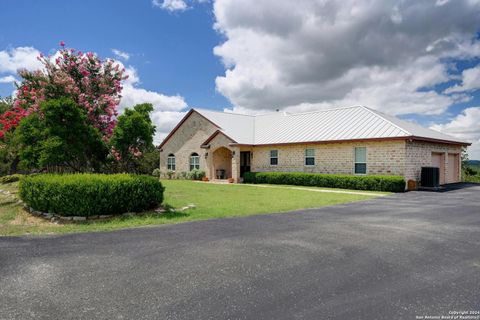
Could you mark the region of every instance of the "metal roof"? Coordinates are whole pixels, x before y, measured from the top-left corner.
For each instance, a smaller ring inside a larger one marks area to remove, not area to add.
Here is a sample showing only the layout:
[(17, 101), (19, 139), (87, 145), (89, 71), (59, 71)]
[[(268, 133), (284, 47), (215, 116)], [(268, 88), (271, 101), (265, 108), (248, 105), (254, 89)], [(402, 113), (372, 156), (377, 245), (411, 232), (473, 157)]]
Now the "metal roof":
[(340, 108), (296, 114), (279, 112), (255, 116), (199, 109), (193, 109), (218, 126), (220, 130), (239, 144), (257, 145), (270, 144), (282, 144), (311, 142), (334, 141), (395, 138), (410, 137), (464, 144), (469, 144), (456, 138), (382, 113), (363, 106), (355, 106), (344, 108)]

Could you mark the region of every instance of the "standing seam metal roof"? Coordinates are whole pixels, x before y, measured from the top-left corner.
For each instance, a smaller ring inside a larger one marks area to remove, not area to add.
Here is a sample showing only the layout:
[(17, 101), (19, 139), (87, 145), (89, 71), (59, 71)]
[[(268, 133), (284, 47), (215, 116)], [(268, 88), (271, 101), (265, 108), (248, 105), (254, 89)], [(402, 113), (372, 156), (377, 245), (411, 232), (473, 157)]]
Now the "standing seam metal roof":
[(217, 125), (220, 130), (240, 144), (256, 145), (261, 144), (277, 144), (330, 141), (388, 138), (414, 137), (446, 141), (456, 143), (468, 144), (465, 142), (450, 136), (382, 113), (363, 106), (349, 107), (303, 113), (292, 114), (280, 112), (255, 116), (199, 109), (193, 109)]

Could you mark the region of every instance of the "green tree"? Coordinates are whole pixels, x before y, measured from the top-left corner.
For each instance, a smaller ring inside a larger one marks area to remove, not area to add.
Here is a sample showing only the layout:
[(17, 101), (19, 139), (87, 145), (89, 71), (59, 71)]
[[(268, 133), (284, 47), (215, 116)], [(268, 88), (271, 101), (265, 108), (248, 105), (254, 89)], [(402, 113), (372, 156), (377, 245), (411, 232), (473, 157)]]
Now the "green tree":
[[(111, 140), (112, 147), (119, 153), (121, 171), (138, 172), (141, 166), (147, 166), (152, 157), (150, 153), (154, 151), (153, 140), (153, 136), (156, 130), (150, 118), (150, 114), (153, 110), (152, 104), (147, 103), (135, 105), (132, 109), (126, 108), (123, 114), (118, 117), (118, 121), (113, 133)], [(148, 159), (145, 158), (148, 153)]]
[[(4, 135), (3, 139), (0, 139), (0, 175), (12, 174), (17, 172), (17, 166), (19, 162), (18, 152), (16, 144), (14, 143), (13, 134), (9, 133)], [(7, 97), (1, 98), (0, 96), (0, 113), (2, 114), (12, 109), (13, 107), (13, 97)], [(0, 131), (3, 127), (3, 123), (0, 122)]]
[(67, 167), (72, 171), (99, 171), (108, 154), (108, 148), (102, 140), (102, 133), (88, 121), (86, 111), (69, 98), (61, 98), (43, 101), (40, 105), (41, 113), (33, 113), (22, 120), (15, 132), (15, 139), (20, 148), (19, 153), (22, 166), (29, 169), (39, 169), (51, 166), (58, 166)]

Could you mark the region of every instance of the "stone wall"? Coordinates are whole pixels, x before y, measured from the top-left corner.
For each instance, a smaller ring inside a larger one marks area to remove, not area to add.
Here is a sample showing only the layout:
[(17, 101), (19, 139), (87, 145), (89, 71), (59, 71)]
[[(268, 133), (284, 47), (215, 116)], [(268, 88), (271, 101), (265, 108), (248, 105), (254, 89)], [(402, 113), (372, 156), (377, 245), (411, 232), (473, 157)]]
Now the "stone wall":
[(163, 147), (160, 153), (160, 169), (163, 173), (167, 172), (167, 158), (169, 154), (174, 154), (176, 158), (176, 172), (189, 171), (189, 163), (190, 155), (195, 152), (199, 154), (200, 158), (200, 170), (208, 171), (205, 156), (206, 150), (201, 148), (201, 144), (211, 136), (218, 128), (202, 116), (195, 112), (193, 112), (186, 120), (178, 130), (174, 133)]
[[(253, 148), (252, 171), (303, 172), (327, 173), (336, 174), (354, 174), (354, 153), (355, 147), (367, 147), (367, 174), (374, 175), (403, 175), (405, 168), (405, 141), (401, 140), (392, 140), (390, 141), (372, 141), (318, 144), (303, 144), (276, 146), (258, 146)], [(305, 149), (310, 148), (315, 149), (315, 166), (305, 166)], [(270, 165), (270, 150), (278, 150), (278, 165), (274, 166)]]
[[(461, 146), (457, 145), (444, 144), (418, 141), (406, 141), (406, 161), (405, 176), (406, 180), (420, 181), (421, 169), (422, 166), (432, 166), (432, 152), (445, 154), (444, 159), (445, 163), (444, 168), (445, 172), (444, 173), (445, 177), (448, 177), (448, 153), (461, 154)], [(461, 163), (458, 167), (460, 175), (461, 169)]]

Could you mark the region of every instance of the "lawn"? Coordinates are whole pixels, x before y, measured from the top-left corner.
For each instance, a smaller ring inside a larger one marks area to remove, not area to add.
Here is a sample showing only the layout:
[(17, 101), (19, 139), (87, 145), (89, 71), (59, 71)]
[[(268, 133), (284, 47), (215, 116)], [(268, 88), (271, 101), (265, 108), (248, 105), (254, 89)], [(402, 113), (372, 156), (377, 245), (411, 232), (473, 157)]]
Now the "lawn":
[[(164, 205), (174, 208), (181, 208), (193, 203), (196, 207), (185, 211), (171, 212), (159, 215), (154, 212), (148, 213), (142, 216), (120, 216), (107, 221), (96, 221), (69, 223), (53, 223), (31, 215), (23, 209), (16, 196), (17, 188), (17, 183), (4, 184), (0, 186), (0, 235), (44, 234), (97, 231), (103, 231), (142, 226), (184, 222), (188, 221), (282, 212), (305, 208), (313, 208), (369, 199), (383, 195), (386, 193), (365, 192), (368, 194), (356, 194), (324, 192), (316, 192), (312, 190), (320, 190), (335, 191), (335, 189), (307, 188), (294, 188), (286, 186), (269, 186), (214, 184), (181, 180), (166, 180), (162, 182), (166, 188)], [(359, 191), (349, 190), (354, 193)]]

